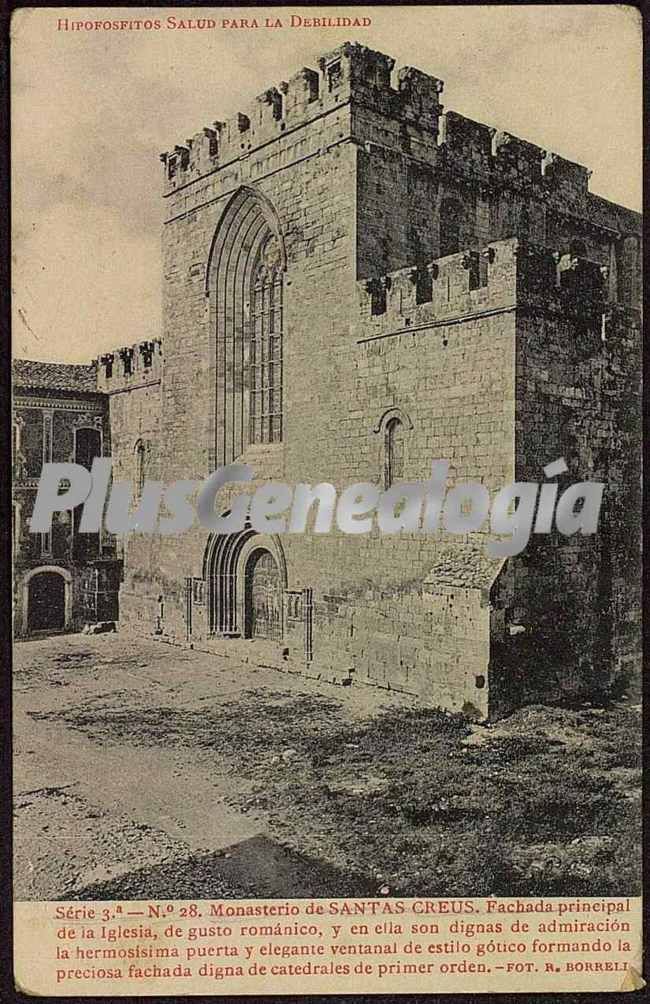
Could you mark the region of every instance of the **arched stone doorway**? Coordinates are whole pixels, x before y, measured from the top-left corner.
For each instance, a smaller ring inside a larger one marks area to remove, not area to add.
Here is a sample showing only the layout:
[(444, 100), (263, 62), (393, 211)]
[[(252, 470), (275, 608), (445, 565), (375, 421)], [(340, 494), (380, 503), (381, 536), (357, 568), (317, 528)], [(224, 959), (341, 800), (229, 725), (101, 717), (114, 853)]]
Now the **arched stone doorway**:
[(282, 636), (282, 596), (279, 570), (276, 562), (270, 551), (257, 547), (249, 554), (244, 571), (244, 637), (255, 639), (280, 640)]
[(207, 586), (209, 632), (211, 636), (261, 638), (280, 640), (283, 636), (283, 594), (287, 584), (286, 564), (281, 544), (277, 537), (257, 533), (249, 527), (239, 533), (230, 535), (212, 535), (208, 541), (204, 559), (203, 576)]
[(34, 570), (25, 577), (23, 588), (23, 623), (29, 633), (65, 630), (70, 627), (71, 615), (71, 577), (69, 571), (53, 566), (46, 566)]

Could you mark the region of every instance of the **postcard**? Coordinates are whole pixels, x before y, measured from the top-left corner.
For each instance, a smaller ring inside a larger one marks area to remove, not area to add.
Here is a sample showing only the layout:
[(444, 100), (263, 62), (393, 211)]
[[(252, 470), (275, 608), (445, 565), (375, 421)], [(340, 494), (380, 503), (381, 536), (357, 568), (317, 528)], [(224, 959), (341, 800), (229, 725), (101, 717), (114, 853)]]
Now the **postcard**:
[(632, 6), (555, 4), (550, 6), (44, 7), (17, 10), (12, 18), (14, 914), (15, 987), (29, 994), (63, 996), (612, 992), (641, 988), (641, 23)]

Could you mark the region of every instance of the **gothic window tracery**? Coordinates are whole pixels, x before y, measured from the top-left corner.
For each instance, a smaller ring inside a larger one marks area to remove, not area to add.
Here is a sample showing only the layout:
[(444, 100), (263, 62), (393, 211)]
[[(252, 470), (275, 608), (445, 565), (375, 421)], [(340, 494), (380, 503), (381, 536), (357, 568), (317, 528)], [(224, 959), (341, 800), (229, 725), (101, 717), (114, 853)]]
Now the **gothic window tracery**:
[(274, 208), (261, 193), (249, 186), (242, 186), (231, 199), (222, 216), (214, 236), (206, 274), (206, 293), (210, 298), (211, 321), (214, 350), (211, 363), (214, 376), (214, 409), (213, 413), (214, 445), (214, 466), (225, 465), (240, 457), (249, 445), (280, 443), (283, 438), (282, 405), (283, 395), (282, 362), (283, 292), (286, 257), (282, 235)]
[(282, 361), (283, 287), (279, 251), (276, 242), (272, 237), (263, 249), (252, 277), (252, 304), (250, 324), (249, 381), (250, 404), (249, 409), (249, 442), (254, 443), (269, 443), (282, 441)]

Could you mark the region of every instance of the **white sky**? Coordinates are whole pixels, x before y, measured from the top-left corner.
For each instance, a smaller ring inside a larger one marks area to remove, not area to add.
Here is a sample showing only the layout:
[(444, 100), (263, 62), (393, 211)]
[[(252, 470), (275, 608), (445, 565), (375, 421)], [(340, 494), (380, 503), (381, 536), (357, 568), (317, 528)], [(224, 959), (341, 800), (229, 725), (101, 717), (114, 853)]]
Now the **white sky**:
[[(344, 41), (357, 41), (394, 56), (397, 67), (410, 64), (445, 80), (444, 107), (512, 133), (593, 169), (590, 190), (638, 211), (641, 204), (641, 25), (637, 9), (620, 5), (447, 7), (385, 7), (259, 8), (36, 8), (17, 12), (12, 19), (12, 93), (14, 354), (42, 360), (85, 361), (110, 348), (160, 334), (160, 236), (162, 173), (159, 155), (214, 121), (244, 110), (255, 96)], [(321, 30), (300, 28), (74, 32), (57, 31), (57, 19), (190, 18), (278, 17), (287, 22), (290, 14), (371, 17), (371, 27)]]

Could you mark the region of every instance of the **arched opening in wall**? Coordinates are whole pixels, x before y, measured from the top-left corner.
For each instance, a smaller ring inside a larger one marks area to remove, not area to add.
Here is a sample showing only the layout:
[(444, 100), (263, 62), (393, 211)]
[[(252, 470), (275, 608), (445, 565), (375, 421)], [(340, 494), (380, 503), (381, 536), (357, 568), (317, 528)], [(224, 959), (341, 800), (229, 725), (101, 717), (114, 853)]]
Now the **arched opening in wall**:
[(266, 198), (253, 188), (243, 186), (232, 197), (217, 228), (210, 253), (206, 279), (206, 293), (210, 298), (212, 361), (214, 376), (214, 466), (227, 464), (239, 457), (249, 443), (278, 443), (283, 437), (282, 343), (284, 320), (284, 273), (286, 269), (286, 253), (276, 213)]
[(386, 424), (384, 434), (385, 453), (384, 474), (384, 485), (386, 489), (390, 488), (395, 482), (401, 480), (404, 476), (405, 443), (404, 436), (404, 427), (400, 418), (395, 416), (389, 419)]
[(63, 575), (55, 570), (45, 570), (33, 573), (26, 584), (27, 594), (27, 628), (29, 633), (63, 630), (66, 626), (66, 592), (69, 587)]
[(257, 639), (280, 640), (282, 636), (281, 625), (281, 608), (282, 596), (279, 569), (273, 556), (267, 549), (257, 548), (248, 555), (244, 572), (245, 593), (244, 604), (245, 617), (244, 634), (246, 638)]
[(141, 498), (146, 477), (146, 445), (140, 438), (136, 443), (134, 449), (135, 471), (133, 503), (137, 504)]
[(101, 432), (98, 428), (81, 426), (75, 429), (74, 448), (75, 463), (85, 467), (86, 469), (90, 470), (94, 459), (101, 456), (102, 442)]
[(413, 429), (413, 422), (407, 413), (399, 406), (393, 406), (385, 411), (373, 429), (373, 433), (378, 435), (378, 469), (381, 473), (384, 489), (389, 489), (391, 485), (405, 477), (407, 437)]
[(440, 209), (440, 249), (439, 256), (443, 257), (457, 253), (461, 250), (461, 230), (463, 218), (463, 210), (459, 200), (451, 198), (447, 198), (442, 201)]
[(209, 634), (215, 637), (240, 637), (281, 639), (283, 633), (282, 598), (287, 582), (286, 565), (281, 544), (276, 537), (260, 535), (248, 527), (239, 533), (213, 536), (208, 541), (204, 558), (203, 577), (207, 583)]

